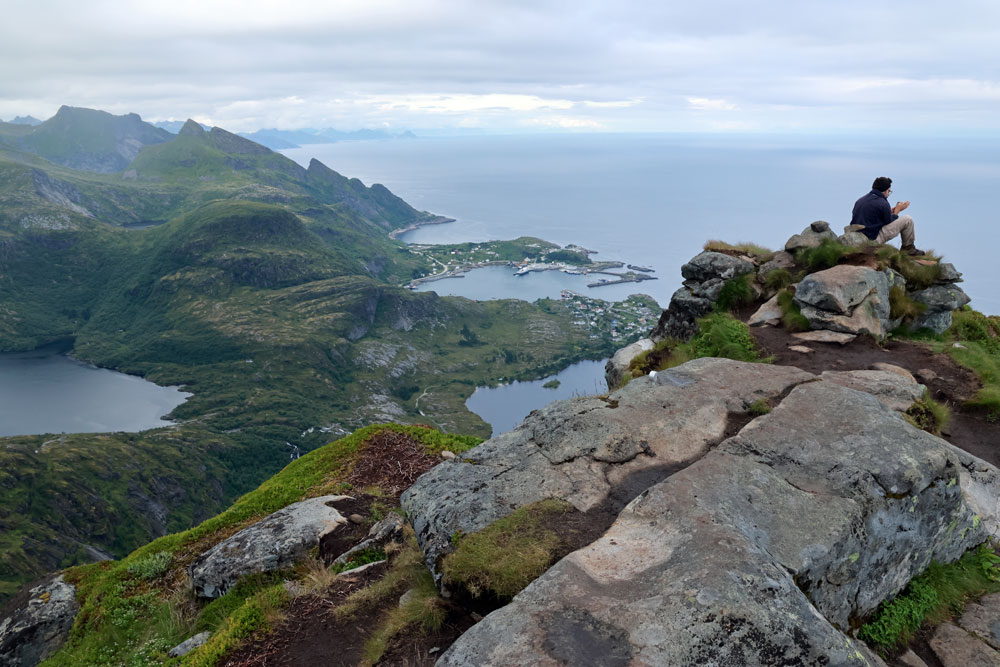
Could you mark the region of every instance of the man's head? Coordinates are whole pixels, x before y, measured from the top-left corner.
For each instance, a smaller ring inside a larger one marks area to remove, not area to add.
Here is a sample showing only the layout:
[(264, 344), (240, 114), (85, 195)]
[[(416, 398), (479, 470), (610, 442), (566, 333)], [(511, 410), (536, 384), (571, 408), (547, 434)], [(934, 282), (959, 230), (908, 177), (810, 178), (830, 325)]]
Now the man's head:
[(892, 180), (891, 178), (880, 176), (873, 181), (872, 189), (876, 191), (885, 193), (891, 188)]

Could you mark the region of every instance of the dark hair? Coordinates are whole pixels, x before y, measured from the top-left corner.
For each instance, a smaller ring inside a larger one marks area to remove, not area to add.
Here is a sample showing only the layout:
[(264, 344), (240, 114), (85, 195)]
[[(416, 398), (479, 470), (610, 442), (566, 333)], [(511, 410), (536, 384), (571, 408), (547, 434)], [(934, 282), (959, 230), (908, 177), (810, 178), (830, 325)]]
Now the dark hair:
[(874, 180), (872, 185), (872, 189), (879, 192), (884, 192), (890, 188), (892, 183), (892, 179), (884, 176), (880, 176)]

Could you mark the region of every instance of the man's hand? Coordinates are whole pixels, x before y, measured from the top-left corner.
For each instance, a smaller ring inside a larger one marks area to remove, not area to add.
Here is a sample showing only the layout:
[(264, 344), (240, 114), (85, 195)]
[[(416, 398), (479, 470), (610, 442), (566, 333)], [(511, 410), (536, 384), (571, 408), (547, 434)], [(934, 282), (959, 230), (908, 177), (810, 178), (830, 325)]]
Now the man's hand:
[(909, 207), (910, 203), (908, 200), (903, 202), (899, 202), (893, 207), (892, 212), (895, 215), (897, 215)]

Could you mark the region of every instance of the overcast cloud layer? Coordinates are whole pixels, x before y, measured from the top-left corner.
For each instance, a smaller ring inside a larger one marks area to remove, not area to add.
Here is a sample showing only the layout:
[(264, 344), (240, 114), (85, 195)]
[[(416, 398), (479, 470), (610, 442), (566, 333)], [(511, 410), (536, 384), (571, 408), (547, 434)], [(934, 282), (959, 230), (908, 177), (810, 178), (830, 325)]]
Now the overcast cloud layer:
[(45, 119), (62, 104), (138, 113), (148, 120), (195, 119), (237, 131), (274, 127), (482, 128), (501, 131), (555, 128), (614, 131), (837, 130), (997, 131), (1000, 127), (1000, 4), (994, 0), (863, 2), (704, 0), (697, 2), (542, 0), (447, 2), (436, 0), (221, 1), (127, 2), (61, 0), (7, 1), (0, 30), (0, 119), (29, 114)]

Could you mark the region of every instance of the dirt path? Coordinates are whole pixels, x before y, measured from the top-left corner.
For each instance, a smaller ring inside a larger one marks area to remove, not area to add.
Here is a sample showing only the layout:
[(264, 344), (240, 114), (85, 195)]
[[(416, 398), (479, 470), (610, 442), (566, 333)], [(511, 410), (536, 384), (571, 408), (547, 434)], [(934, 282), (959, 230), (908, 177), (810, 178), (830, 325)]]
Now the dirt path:
[(936, 377), (928, 381), (917, 379), (927, 385), (933, 399), (947, 405), (951, 412), (951, 421), (941, 436), (954, 445), (1000, 468), (1000, 422), (989, 422), (983, 411), (965, 407), (963, 403), (974, 395), (982, 386), (973, 372), (957, 364), (946, 354), (934, 354), (927, 345), (909, 341), (889, 341), (883, 348), (866, 336), (861, 336), (846, 345), (823, 343), (804, 343), (814, 352), (806, 354), (790, 350), (789, 345), (804, 344), (793, 338), (785, 329), (765, 326), (750, 329), (759, 346), (774, 357), (774, 364), (794, 366), (818, 375), (826, 370), (858, 370), (869, 369), (877, 362), (889, 363), (905, 368), (915, 375), (929, 369)]

